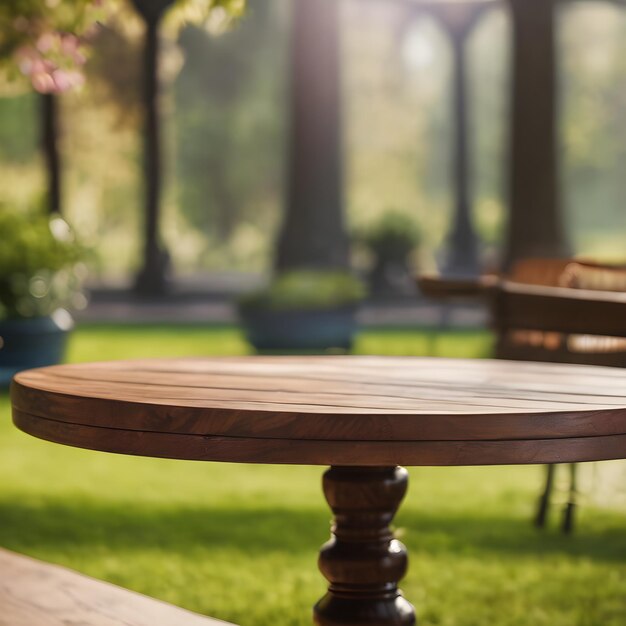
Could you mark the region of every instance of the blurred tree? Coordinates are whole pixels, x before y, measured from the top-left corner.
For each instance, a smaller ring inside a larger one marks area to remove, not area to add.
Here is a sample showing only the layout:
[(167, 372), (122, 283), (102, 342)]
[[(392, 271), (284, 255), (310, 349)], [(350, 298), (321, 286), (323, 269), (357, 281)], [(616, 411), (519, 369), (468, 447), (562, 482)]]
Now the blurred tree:
[(507, 6), (501, 3), (497, 4), (483, 17), (469, 41), (467, 50), (469, 66), (468, 73), (472, 85), (470, 113), (468, 122), (472, 133), (472, 171), (475, 225), (481, 242), (483, 270), (497, 271), (500, 266), (500, 257), (507, 204), (505, 194), (504, 175), (508, 168), (507, 155), (507, 140), (509, 126), (510, 46), (510, 20)]
[(20, 72), (29, 78), (34, 89), (42, 94), (40, 99), (41, 141), (46, 167), (48, 186), (48, 211), (61, 212), (61, 170), (58, 140), (58, 101), (55, 94), (81, 84), (84, 80), (80, 68), (85, 62), (84, 41), (96, 20), (102, 13), (96, 0), (77, 0), (65, 3), (43, 2), (36, 0), (7, 0), (0, 4), (0, 66), (10, 78), (15, 79)]
[(179, 114), (177, 128), (177, 155), (180, 209), (191, 225), (205, 233), (212, 246), (231, 259), (236, 253), (232, 239), (243, 223), (251, 223), (267, 230), (269, 217), (265, 208), (273, 206), (273, 196), (280, 176), (283, 118), (277, 111), (283, 77), (282, 46), (275, 42), (282, 40), (284, 30), (279, 22), (281, 15), (274, 0), (257, 0), (236, 27), (220, 34), (211, 34), (201, 28), (189, 27), (181, 32), (179, 43), (186, 60), (176, 84), (176, 108)]
[(37, 140), (37, 130), (31, 122), (36, 115), (36, 95), (30, 92), (13, 94), (12, 97), (0, 97), (0, 161), (5, 165), (10, 163), (28, 166), (35, 156)]
[(493, 2), (480, 0), (472, 2), (444, 2), (424, 3), (417, 6), (430, 12), (437, 17), (448, 38), (452, 51), (452, 112), (454, 131), (454, 144), (452, 151), (451, 183), (455, 191), (453, 218), (448, 232), (442, 269), (444, 273), (451, 275), (477, 275), (481, 268), (479, 242), (472, 213), (473, 198), (470, 175), (470, 141), (468, 123), (470, 116), (471, 97), (468, 97), (467, 57), (468, 41), (486, 11), (493, 6)]
[[(234, 270), (262, 271), (270, 264), (280, 201), (286, 118), (282, 96), (289, 0), (270, 0), (277, 8), (263, 38), (229, 44), (250, 21), (261, 23), (256, 0), (238, 26), (218, 36), (196, 27), (182, 30), (180, 43), (187, 56), (175, 88), (175, 108), (165, 89), (164, 106), (173, 108), (172, 124), (166, 124), (167, 157), (177, 169), (163, 196), (163, 233), (178, 271)], [(398, 37), (395, 27), (404, 20), (399, 3), (364, 3), (360, 0), (346, 0), (342, 12), (346, 145), (346, 190), (351, 223), (356, 226), (372, 221), (391, 203), (417, 219), (424, 234), (420, 258), (423, 267), (432, 267), (448, 223), (452, 192), (448, 177), (453, 128), (450, 123), (450, 50), (432, 19), (414, 23), (407, 38)], [(122, 4), (128, 11), (114, 24), (108, 22), (90, 38), (85, 87), (62, 96), (64, 188), (64, 212), (98, 253), (103, 280), (122, 280), (137, 268), (141, 196), (139, 188), (137, 130), (143, 116), (138, 82), (141, 76), (142, 24), (128, 1)], [(576, 252), (618, 261), (623, 258), (626, 211), (625, 143), (626, 12), (603, 2), (571, 3), (559, 10), (558, 59), (564, 162), (562, 181), (567, 222), (571, 228)], [(488, 14), (470, 41), (471, 116), (476, 226), (482, 240), (498, 251), (506, 218), (502, 172), (509, 167), (504, 141), (508, 133), (509, 21), (506, 6)], [(39, 94), (19, 93), (15, 86), (2, 82), (0, 105), (0, 168), (7, 183), (0, 187), (0, 197), (13, 206), (26, 206), (43, 190), (41, 161), (36, 157), (35, 118)], [(238, 224), (228, 240), (217, 234), (218, 209), (206, 165), (222, 153), (228, 193), (233, 197)], [(168, 13), (163, 27), (162, 84), (179, 68), (181, 55), (169, 43), (174, 28), (167, 23), (184, 12), (176, 7)], [(239, 69), (218, 46), (250, 60), (253, 66), (231, 100), (220, 98), (216, 84), (236, 82)], [(112, 76), (116, 84), (96, 80), (96, 66)], [(189, 39), (210, 41), (209, 46), (185, 47)], [(211, 66), (217, 57), (223, 58), (225, 76)]]
[(159, 226), (162, 175), (160, 126), (159, 119), (159, 82), (158, 77), (159, 27), (168, 9), (175, 5), (188, 10), (189, 17), (194, 16), (200, 19), (206, 19), (209, 13), (217, 7), (241, 12), (243, 4), (240, 0), (130, 0), (144, 22), (145, 30), (143, 78), (144, 132), (144, 173), (145, 195), (144, 251), (142, 265), (135, 282), (135, 291), (144, 295), (156, 295), (164, 293), (167, 287), (167, 273), (170, 262), (170, 257), (161, 240)]
[(6, 0), (0, 4), (0, 66), (9, 77), (15, 79), (20, 73), (29, 78), (34, 88), (41, 93), (57, 93), (82, 83), (80, 68), (85, 62), (85, 39), (96, 22), (103, 14), (99, 0), (74, 0), (70, 2), (42, 2), (38, 0)]
[[(449, 220), (449, 208), (454, 204), (449, 175), (453, 137), (450, 110), (452, 76), (448, 41), (433, 17), (426, 15), (420, 21), (412, 18), (416, 3), (364, 3), (358, 0), (351, 0), (343, 17), (343, 25), (346, 73), (343, 81), (346, 97), (344, 101), (346, 136), (346, 185), (350, 222), (358, 229), (380, 218), (390, 204), (417, 222), (423, 235), (419, 256), (414, 259), (423, 268), (432, 268)], [(355, 249), (354, 262), (364, 267), (369, 261)]]
[(560, 68), (562, 91), (565, 203), (577, 252), (609, 261), (623, 261), (626, 257), (626, 178), (623, 174), (626, 163), (626, 125), (623, 120), (626, 107), (626, 91), (623, 86), (626, 76), (626, 12), (621, 6), (604, 4), (572, 5), (561, 13), (562, 32), (560, 39)]
[(141, 34), (131, 23), (132, 17), (122, 10), (101, 26), (91, 41), (93, 53), (88, 59), (85, 69), (90, 91), (103, 105), (111, 105), (119, 125), (136, 128), (142, 119), (142, 93), (141, 89), (142, 69), (142, 41)]

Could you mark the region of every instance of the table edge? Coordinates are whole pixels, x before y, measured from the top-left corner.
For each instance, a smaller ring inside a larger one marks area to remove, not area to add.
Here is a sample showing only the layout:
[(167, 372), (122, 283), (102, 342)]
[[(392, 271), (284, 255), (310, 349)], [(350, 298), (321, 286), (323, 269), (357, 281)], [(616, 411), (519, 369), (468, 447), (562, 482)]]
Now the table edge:
[(532, 464), (596, 461), (626, 458), (626, 434), (575, 438), (483, 441), (360, 441), (296, 440), (180, 434), (137, 431), (72, 424), (41, 418), (13, 409), (13, 422), (21, 431), (42, 439), (75, 447), (131, 455), (174, 459), (249, 463), (315, 465), (372, 466), (402, 465), (415, 466), (481, 465)]

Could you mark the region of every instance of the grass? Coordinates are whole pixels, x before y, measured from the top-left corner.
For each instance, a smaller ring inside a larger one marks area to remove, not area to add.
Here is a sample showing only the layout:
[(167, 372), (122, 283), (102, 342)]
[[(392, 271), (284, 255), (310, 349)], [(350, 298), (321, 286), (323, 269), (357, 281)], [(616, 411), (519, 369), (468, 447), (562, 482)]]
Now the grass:
[[(215, 326), (205, 327), (196, 325), (176, 326), (127, 324), (129, 325), (93, 325), (80, 328), (70, 345), (68, 360), (75, 362), (111, 359), (174, 356), (219, 355), (240, 355), (249, 353), (250, 349), (239, 329), (232, 326)], [(492, 336), (484, 331), (458, 329), (440, 333), (433, 331), (417, 331), (409, 329), (383, 328), (369, 330), (358, 335), (354, 352), (360, 354), (413, 355), (425, 355), (459, 357), (485, 357), (491, 352)]]
[[(247, 626), (298, 626), (310, 624), (310, 607), (325, 589), (316, 567), (317, 548), (327, 538), (329, 513), (323, 501), (319, 485), (322, 468), (262, 466), (188, 462), (126, 457), (62, 447), (28, 437), (11, 427), (7, 395), (0, 398), (0, 545), (73, 568), (188, 608)], [(555, 529), (557, 518), (546, 532), (536, 532), (529, 523), (541, 480), (540, 467), (496, 467), (492, 468), (419, 468), (411, 471), (411, 487), (396, 522), (412, 557), (410, 571), (402, 585), (408, 598), (416, 605), (422, 626), (620, 626), (626, 623), (626, 514), (623, 509), (584, 503), (574, 537), (562, 537)], [(72, 361), (128, 357), (191, 354), (238, 354), (247, 350), (237, 330), (231, 328), (94, 326), (76, 332), (69, 354)], [(421, 353), (482, 355), (490, 348), (488, 335), (470, 332), (448, 333), (439, 337), (419, 332), (387, 330), (366, 333), (359, 341), (356, 351), (398, 354)]]

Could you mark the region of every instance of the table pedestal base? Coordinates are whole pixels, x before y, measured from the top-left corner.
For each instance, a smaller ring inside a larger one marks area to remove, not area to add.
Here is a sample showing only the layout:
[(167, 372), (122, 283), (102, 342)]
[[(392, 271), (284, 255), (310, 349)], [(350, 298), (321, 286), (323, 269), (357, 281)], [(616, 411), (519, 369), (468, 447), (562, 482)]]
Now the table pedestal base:
[(332, 537), (321, 549), (318, 567), (330, 583), (328, 592), (314, 607), (314, 621), (319, 626), (410, 626), (416, 623), (413, 607), (402, 595), (397, 584), (407, 571), (407, 551), (403, 544), (395, 539), (390, 524), (406, 492), (408, 481), (408, 472), (402, 467), (332, 467), (325, 472), (323, 479), (324, 494), (334, 514)]

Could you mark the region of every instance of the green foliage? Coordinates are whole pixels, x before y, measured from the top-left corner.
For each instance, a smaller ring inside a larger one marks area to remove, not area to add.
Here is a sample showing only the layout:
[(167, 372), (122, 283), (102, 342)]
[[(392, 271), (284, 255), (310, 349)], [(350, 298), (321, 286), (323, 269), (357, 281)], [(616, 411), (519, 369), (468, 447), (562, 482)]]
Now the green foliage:
[[(263, 271), (270, 265), (281, 205), (286, 139), (285, 86), (289, 3), (282, 0), (254, 0), (236, 27), (216, 36), (194, 26), (183, 30), (179, 42), (186, 61), (172, 91), (165, 90), (164, 204), (162, 230), (179, 273), (212, 270)], [(345, 62), (351, 67), (344, 77), (346, 153), (350, 166), (346, 181), (346, 210), (352, 225), (366, 224), (387, 206), (401, 207), (416, 217), (421, 230), (420, 265), (432, 268), (448, 227), (453, 192), (449, 163), (452, 146), (448, 41), (432, 21), (420, 20), (418, 42), (430, 49), (431, 64), (417, 69), (403, 66), (404, 43), (388, 28), (389, 20), (370, 20), (357, 3), (348, 3), (350, 12), (342, 19)], [(563, 7), (559, 40), (562, 114), (564, 212), (578, 253), (618, 261), (625, 257), (626, 181), (622, 168), (626, 158), (625, 90), (626, 74), (626, 13), (603, 3), (572, 3)], [(64, 164), (64, 212), (100, 255), (103, 277), (116, 279), (135, 270), (140, 248), (140, 110), (141, 26), (138, 16), (127, 46), (114, 36), (89, 57), (85, 89), (61, 97), (61, 147)], [(474, 215), (481, 240), (489, 243), (492, 255), (500, 245), (506, 219), (503, 176), (506, 170), (508, 16), (504, 6), (487, 12), (468, 45)], [(0, 155), (4, 183), (0, 196), (11, 203), (28, 201), (26, 190), (41, 190), (45, 181), (35, 147), (37, 125), (28, 116), (36, 101), (7, 104), (0, 109)], [(164, 75), (174, 77), (180, 61), (173, 46), (162, 47)], [(104, 90), (94, 78), (91, 63), (118, 76), (115, 89)], [(128, 8), (126, 15), (134, 12), (128, 0), (105, 0)], [(384, 11), (394, 16), (402, 7), (388, 2)], [(117, 124), (121, 109), (128, 124)], [(178, 17), (176, 5), (167, 17)], [(363, 255), (363, 267), (371, 257)]]
[(36, 153), (38, 138), (36, 124), (32, 123), (38, 111), (37, 106), (39, 104), (34, 94), (29, 93), (10, 98), (0, 96), (0, 160), (16, 164), (27, 164), (32, 161)]
[[(187, 24), (191, 23), (198, 24), (206, 20), (214, 9), (222, 9), (225, 13), (227, 18), (232, 19), (237, 18), (244, 14), (247, 4), (246, 0), (174, 0), (175, 15), (173, 18), (174, 23), (183, 24)], [(150, 3), (154, 0), (148, 0)], [(166, 3), (171, 0), (165, 0)]]
[[(626, 247), (626, 213), (624, 207), (626, 196), (626, 179), (623, 166), (626, 156), (625, 93), (623, 87), (626, 71), (626, 12), (617, 4), (572, 3), (563, 7), (560, 37), (563, 53), (559, 55), (560, 65), (562, 147), (564, 203), (569, 220), (567, 226), (577, 252), (601, 260), (624, 260)], [(611, 249), (613, 240), (617, 244)]]
[(35, 39), (44, 32), (55, 31), (67, 33), (83, 32), (93, 22), (95, 9), (98, 3), (93, 0), (64, 0), (56, 2), (37, 0), (3, 0), (0, 4), (0, 60), (5, 59), (14, 53), (20, 46), (32, 44)]
[(230, 267), (237, 267), (243, 262), (257, 267), (268, 264), (272, 237), (266, 236), (275, 230), (284, 168), (282, 160), (286, 129), (282, 98), (286, 71), (285, 62), (286, 33), (274, 0), (255, 0), (236, 26), (217, 36), (197, 27), (188, 27), (181, 31), (178, 43), (185, 56), (185, 63), (175, 84), (177, 119), (176, 145), (177, 202), (186, 223), (204, 236), (206, 242), (197, 258), (209, 264), (217, 259)]
[[(120, 358), (145, 358), (223, 355), (248, 355), (251, 349), (245, 338), (243, 331), (232, 325), (213, 325), (209, 326), (192, 324), (180, 325), (132, 323), (128, 324), (81, 324), (69, 346), (69, 359), (74, 362), (86, 362), (96, 360), (112, 360)], [(393, 356), (427, 355), (454, 358), (485, 358), (493, 353), (493, 336), (489, 331), (469, 329), (452, 329), (441, 332), (429, 329), (387, 327), (368, 329), (358, 333), (353, 352), (361, 355), (383, 354)]]
[(421, 238), (421, 233), (416, 221), (406, 214), (398, 211), (388, 211), (377, 220), (364, 229), (361, 233), (357, 234), (357, 238), (379, 259), (390, 259), (402, 261), (406, 256), (420, 244)]
[(350, 273), (341, 271), (294, 270), (282, 274), (275, 278), (267, 288), (254, 292), (243, 297), (240, 302), (241, 309), (289, 310), (314, 309), (328, 309), (356, 304), (365, 297), (365, 289), (361, 281)]
[(83, 249), (76, 241), (67, 223), (59, 217), (50, 218), (36, 214), (23, 214), (0, 206), (0, 313), (0, 318), (31, 317), (52, 314), (57, 308), (79, 304), (82, 299), (81, 288), (84, 269), (80, 262), (84, 254)]
[(55, 93), (63, 91), (82, 83), (82, 76), (78, 69), (84, 62), (83, 38), (103, 15), (100, 2), (93, 0), (54, 1), (28, 0), (5, 0), (0, 5), (0, 68), (4, 69), (9, 79), (14, 79), (21, 74), (29, 77), (32, 86), (41, 93)]

